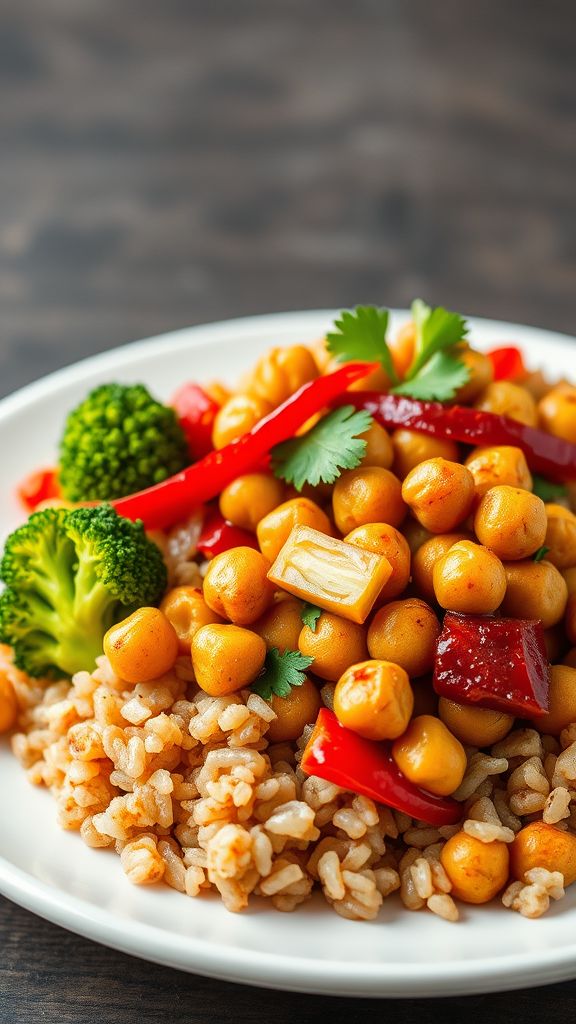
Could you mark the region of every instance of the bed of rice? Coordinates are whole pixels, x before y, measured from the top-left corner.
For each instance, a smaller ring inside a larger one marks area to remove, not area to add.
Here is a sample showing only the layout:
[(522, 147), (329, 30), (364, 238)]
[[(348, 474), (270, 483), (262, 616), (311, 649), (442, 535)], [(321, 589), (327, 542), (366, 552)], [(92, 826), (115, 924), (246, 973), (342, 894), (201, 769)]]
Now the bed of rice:
[[(13, 669), (8, 648), (0, 648), (0, 669), (12, 679), (21, 708), (18, 731), (12, 738), (13, 749), (32, 783), (48, 787), (56, 800), (59, 826), (76, 831), (90, 848), (113, 847), (129, 880), (135, 884), (166, 883), (192, 898), (217, 889), (229, 911), (242, 911), (252, 895), (268, 898), (279, 911), (292, 911), (318, 888), (337, 913), (350, 919), (374, 919), (385, 899), (397, 890), (408, 910), (428, 909), (446, 920), (456, 920), (459, 912), (439, 858), (442, 845), (461, 825), (436, 829), (299, 771), (298, 760), (307, 732), (297, 744), (268, 745), (266, 733), (274, 713), (266, 702), (250, 691), (219, 698), (209, 697), (194, 684), (189, 658), (180, 660), (172, 673), (154, 681), (130, 686), (115, 676), (104, 656), (93, 673), (81, 672), (70, 682), (40, 683)], [(488, 752), (468, 749), (468, 771), (456, 796), (464, 802), (463, 829), (481, 840), (510, 842), (524, 823), (541, 818), (561, 829), (576, 830), (576, 723), (562, 733), (559, 741), (528, 728), (517, 729)], [(562, 874), (535, 869), (521, 882), (513, 882), (502, 895), (504, 905), (529, 917), (538, 917), (564, 893)]]

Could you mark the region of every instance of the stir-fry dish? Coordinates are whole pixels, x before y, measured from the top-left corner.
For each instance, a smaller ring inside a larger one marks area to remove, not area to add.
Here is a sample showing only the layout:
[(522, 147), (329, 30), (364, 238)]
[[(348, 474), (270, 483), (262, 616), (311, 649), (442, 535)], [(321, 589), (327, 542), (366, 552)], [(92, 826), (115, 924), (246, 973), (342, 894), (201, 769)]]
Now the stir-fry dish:
[(217, 890), (229, 911), (242, 911), (253, 897), (266, 897), (278, 911), (293, 911), (317, 889), (343, 918), (371, 920), (396, 890), (404, 907), (456, 922), (465, 904), (500, 903), (528, 918), (540, 917), (576, 880), (576, 446), (576, 386), (529, 371), (518, 348), (475, 351), (462, 316), (415, 300), (410, 321), (392, 334), (386, 309), (366, 306), (342, 313), (324, 340), (269, 350), (237, 384), (185, 382), (165, 405), (141, 384), (96, 386), (64, 419), (57, 466), (38, 470), (17, 486), (29, 518), (8, 537), (0, 564), (0, 726), (31, 781), (52, 791), (61, 828), (75, 830), (90, 848), (115, 848), (128, 879), (137, 886), (162, 882), (193, 898)]

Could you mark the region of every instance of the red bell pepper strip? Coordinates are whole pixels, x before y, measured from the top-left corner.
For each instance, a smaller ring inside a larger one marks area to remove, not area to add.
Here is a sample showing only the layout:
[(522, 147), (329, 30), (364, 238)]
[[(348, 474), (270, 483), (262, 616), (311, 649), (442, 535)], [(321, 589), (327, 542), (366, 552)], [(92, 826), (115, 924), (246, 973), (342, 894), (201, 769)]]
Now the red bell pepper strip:
[(258, 549), (258, 543), (255, 534), (236, 526), (226, 519), (215, 509), (207, 518), (203, 526), (197, 545), (201, 553), (207, 558), (211, 558), (234, 547), (243, 546)]
[(17, 493), (18, 497), (27, 510), (32, 511), (43, 501), (60, 498), (61, 494), (58, 478), (58, 472), (55, 466), (34, 471), (24, 478), (17, 487)]
[(118, 513), (130, 519), (142, 519), (147, 529), (167, 528), (185, 519), (193, 508), (214, 498), (236, 477), (252, 470), (275, 445), (293, 437), (296, 431), (313, 415), (329, 404), (351, 384), (375, 369), (378, 364), (349, 363), (330, 374), (318, 378), (304, 385), (288, 399), (241, 437), (218, 450), (213, 451), (190, 467), (161, 483), (132, 495), (114, 500), (112, 504)]
[(495, 381), (506, 380), (521, 380), (525, 378), (527, 374), (521, 351), (516, 347), (510, 346), (495, 349), (487, 353), (492, 364)]
[(342, 726), (333, 712), (323, 707), (318, 715), (313, 733), (304, 751), (301, 766), (305, 773), (320, 777), (341, 787), (363, 795), (432, 825), (440, 826), (458, 823), (463, 815), (463, 808), (457, 801), (425, 792), (408, 780), (398, 769), (387, 745), (368, 740)]
[(186, 383), (176, 391), (171, 400), (170, 404), (175, 410), (182, 428), (186, 436), (191, 457), (194, 461), (203, 457), (213, 449), (212, 434), (214, 420), (220, 407), (200, 386), (194, 383)]
[(357, 391), (348, 393), (345, 400), (339, 399), (335, 401), (336, 405), (350, 404), (367, 411), (382, 425), (388, 428), (403, 428), (415, 430), (432, 436), (473, 445), (491, 446), (508, 445), (522, 448), (531, 469), (553, 480), (563, 482), (576, 479), (576, 445), (557, 437), (504, 416), (457, 405), (450, 406), (377, 392)]

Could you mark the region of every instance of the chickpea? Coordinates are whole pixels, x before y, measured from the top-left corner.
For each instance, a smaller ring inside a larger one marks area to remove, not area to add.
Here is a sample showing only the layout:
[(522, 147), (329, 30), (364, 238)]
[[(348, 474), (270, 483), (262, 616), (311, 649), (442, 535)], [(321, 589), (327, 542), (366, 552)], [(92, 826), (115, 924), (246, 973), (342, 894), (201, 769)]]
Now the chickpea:
[(507, 381), (494, 381), (488, 385), (478, 398), (474, 404), (474, 408), (504, 416), (529, 426), (537, 426), (537, 410), (535, 400), (529, 391), (520, 385)]
[(572, 443), (576, 443), (576, 387), (562, 384), (547, 393), (538, 404), (539, 421), (542, 428), (548, 432)]
[(465, 462), (474, 479), (476, 493), (480, 498), (493, 487), (499, 485), (507, 485), (532, 491), (533, 481), (524, 454), (521, 449), (513, 446), (493, 446), (491, 447), (478, 447), (469, 455)]
[(178, 586), (168, 592), (161, 603), (160, 608), (175, 630), (178, 640), (179, 654), (189, 654), (191, 641), (198, 629), (207, 624), (224, 622), (206, 603), (201, 590), (190, 586)]
[(251, 630), (234, 625), (210, 624), (203, 627), (194, 635), (191, 646), (192, 662), (197, 683), (201, 689), (212, 696), (222, 696), (239, 690), (249, 685), (259, 674), (264, 664), (266, 653), (266, 646), (263, 639)]
[(576, 594), (576, 566), (562, 571), (562, 575), (566, 583), (569, 595)]
[(541, 619), (544, 630), (558, 624), (564, 615), (568, 596), (566, 583), (557, 568), (545, 560), (538, 562), (526, 561), (504, 563), (507, 582), (506, 594), (501, 609), (503, 615), (518, 618)]
[(474, 401), (493, 380), (493, 367), (491, 361), (485, 354), (464, 346), (458, 352), (458, 359), (465, 364), (470, 371), (469, 381), (456, 391), (455, 400), (458, 404), (468, 404)]
[(565, 631), (567, 639), (571, 645), (576, 645), (576, 595), (569, 595), (565, 615)]
[(259, 522), (256, 530), (259, 545), (263, 555), (271, 563), (273, 563), (295, 525), (305, 525), (329, 535), (333, 534), (332, 526), (328, 517), (317, 504), (305, 497), (299, 497), (290, 499), (277, 507)]
[(470, 534), (462, 532), (463, 533), (451, 533), (432, 536), (421, 545), (414, 554), (412, 561), (412, 577), (414, 585), (422, 597), (429, 602), (435, 602), (436, 598), (433, 583), (433, 572), (436, 562), (448, 552), (453, 545), (460, 541), (472, 539)]
[(535, 721), (535, 725), (542, 734), (559, 735), (561, 731), (572, 723), (576, 721), (576, 669), (566, 665), (552, 665), (550, 677), (549, 702), (549, 710), (547, 714), (539, 717)]
[(333, 492), (333, 513), (336, 524), (341, 534), (346, 534), (358, 527), (369, 523), (384, 522), (395, 527), (399, 526), (405, 517), (407, 511), (401, 495), (401, 484), (397, 477), (388, 470), (380, 467), (366, 466), (343, 472), (336, 482)]
[(332, 356), (327, 347), (327, 340), (325, 336), (317, 339), (308, 346), (314, 359), (319, 374), (322, 375), (329, 372), (329, 366), (332, 360)]
[(110, 662), (113, 672), (129, 683), (146, 682), (164, 675), (172, 669), (178, 655), (179, 648), (178, 637), (175, 630), (164, 613), (157, 608), (149, 607), (141, 607), (126, 618), (109, 629), (105, 635), (103, 643), (104, 651)]
[(440, 860), (452, 885), (451, 895), (457, 899), (470, 904), (481, 904), (489, 902), (503, 889), (507, 882), (509, 870), (509, 853), (507, 845), (500, 841), (485, 843), (461, 830), (450, 838), (441, 850)]
[(0, 734), (7, 732), (15, 726), (18, 714), (18, 703), (13, 685), (7, 675), (0, 671)]
[(488, 490), (480, 501), (474, 517), (474, 528), (479, 541), (502, 559), (509, 561), (525, 559), (538, 550), (544, 543), (547, 525), (546, 511), (543, 501), (537, 496), (523, 489), (500, 484)]
[(366, 442), (366, 448), (360, 464), (362, 466), (377, 466), (386, 469), (390, 469), (393, 461), (394, 455), (391, 438), (387, 431), (379, 424), (374, 420), (370, 427), (362, 434), (358, 436)]
[(435, 458), (440, 458), (453, 462), (459, 462), (459, 452), (458, 445), (452, 441), (433, 437), (414, 430), (401, 428), (394, 431), (392, 435), (392, 442), (394, 454), (394, 471), (399, 478), (403, 480), (409, 472), (423, 462)]
[[(387, 391), (391, 384), (390, 378), (384, 369), (382, 365), (380, 365), (363, 377), (349, 385), (349, 390), (354, 391), (370, 390), (375, 391)], [(335, 367), (330, 368), (335, 369), (339, 364)]]
[(276, 647), (282, 654), (287, 650), (296, 650), (298, 646), (298, 641), (303, 625), (301, 615), (303, 603), (295, 598), (290, 597), (274, 603), (252, 627), (264, 640), (268, 649)]
[(312, 669), (314, 674), (329, 681), (338, 681), (349, 665), (365, 661), (368, 656), (366, 641), (366, 632), (363, 626), (328, 612), (322, 612), (316, 623), (315, 631), (305, 624), (301, 629), (298, 642), (298, 648), (303, 655), (314, 658)]
[(468, 540), (456, 542), (435, 564), (433, 570), (433, 583), (436, 599), (441, 606), (452, 611), (474, 614), (488, 614), (495, 611), (503, 601), (506, 591), (506, 575), (501, 561), (492, 551)]
[(220, 449), (243, 434), (252, 429), (261, 419), (272, 411), (273, 407), (269, 401), (250, 394), (236, 393), (219, 409), (214, 421), (212, 439), (215, 448)]
[(411, 517), (405, 521), (402, 528), (402, 532), (408, 544), (412, 555), (428, 540), (431, 538), (432, 534), (416, 520)]
[(414, 357), (416, 341), (416, 327), (413, 321), (409, 321), (399, 330), (395, 337), (391, 338), (388, 342), (388, 346), (390, 350), (395, 370), (400, 379), (404, 378), (413, 361)]
[(576, 567), (576, 517), (573, 512), (558, 504), (548, 503), (545, 507), (547, 518), (547, 528), (543, 546), (548, 548), (546, 555), (547, 560), (561, 570)]
[(410, 577), (410, 567), (411, 561), (409, 547), (403, 535), (396, 529), (386, 523), (368, 523), (353, 530), (344, 538), (345, 542), (352, 544), (379, 555), (384, 555), (392, 567), (392, 574), (380, 592), (376, 602), (377, 606), (402, 593), (408, 584)]
[(414, 696), (414, 706), (413, 713), (414, 717), (426, 715), (438, 717), (438, 697), (433, 689), (431, 677), (427, 676), (422, 678), (411, 680), (411, 684)]
[(290, 693), (285, 697), (273, 696), (270, 701), (271, 706), (278, 717), (270, 723), (266, 738), (273, 743), (293, 742), (301, 736), (305, 726), (314, 723), (322, 703), (320, 694), (316, 686), (308, 676), (302, 685), (291, 689)]
[(461, 464), (440, 458), (434, 458), (422, 462), (407, 475), (402, 486), (402, 496), (419, 522), (432, 533), (445, 533), (452, 530), (466, 519), (472, 508), (474, 497), (474, 481), (471, 473)]
[(302, 345), (295, 345), (284, 348), (274, 348), (261, 357), (253, 372), (247, 390), (260, 399), (271, 403), (275, 407), (281, 404), (303, 385), (318, 377), (318, 369), (312, 353), (308, 348)]
[(537, 866), (552, 871), (559, 871), (563, 874), (565, 886), (571, 885), (576, 879), (576, 837), (542, 821), (533, 821), (519, 831), (511, 845), (510, 854), (510, 870), (513, 878), (523, 881), (526, 872)]
[(219, 503), (220, 511), (224, 517), (235, 525), (246, 530), (255, 531), (260, 520), (274, 510), (284, 499), (284, 485), (274, 477), (266, 473), (252, 473), (239, 476), (221, 492)]
[(338, 681), (334, 694), (334, 711), (341, 724), (369, 739), (375, 740), (394, 739), (403, 734), (410, 720), (413, 708), (413, 695), (407, 673), (401, 667), (387, 661), (369, 660), (349, 667)]
[(249, 547), (239, 546), (223, 552), (213, 558), (209, 565), (204, 581), (204, 598), (208, 606), (219, 615), (241, 626), (249, 625), (261, 616), (272, 603), (274, 594), (274, 586), (266, 577), (270, 565), (261, 553)]
[(468, 705), (463, 705), (441, 696), (438, 706), (439, 715), (441, 719), (450, 730), (463, 744), (478, 747), (487, 747), (504, 739), (512, 729), (514, 722), (514, 717), (499, 711)]
[(368, 649), (371, 658), (389, 661), (401, 666), (410, 677), (417, 677), (431, 671), (434, 663), (437, 642), (441, 627), (437, 617), (430, 606), (415, 597), (386, 604), (376, 613), (368, 630)]
[(455, 791), (461, 783), (465, 773), (467, 764), (466, 755), (461, 743), (447, 728), (441, 720), (431, 715), (421, 715), (411, 720), (406, 732), (392, 745), (392, 756), (398, 768), (410, 781), (436, 795), (445, 796)]

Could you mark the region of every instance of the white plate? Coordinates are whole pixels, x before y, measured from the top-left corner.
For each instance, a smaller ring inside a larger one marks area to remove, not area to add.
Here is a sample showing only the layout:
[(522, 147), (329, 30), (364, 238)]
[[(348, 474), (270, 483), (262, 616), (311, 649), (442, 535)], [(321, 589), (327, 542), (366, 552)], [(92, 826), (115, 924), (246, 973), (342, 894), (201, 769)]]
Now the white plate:
[[(4, 740), (0, 745), (0, 891), (15, 902), (72, 931), (131, 954), (188, 971), (234, 981), (308, 992), (363, 996), (423, 996), (464, 994), (543, 984), (576, 977), (576, 887), (541, 920), (532, 922), (501, 908), (462, 908), (462, 922), (450, 925), (428, 913), (409, 914), (395, 898), (387, 901), (378, 921), (367, 924), (343, 921), (318, 899), (289, 916), (273, 911), (257, 901), (249, 912), (237, 916), (227, 913), (215, 897), (190, 900), (167, 888), (139, 888), (129, 885), (114, 854), (87, 848), (76, 834), (62, 832), (56, 824), (54, 803), (47, 793), (30, 786)], [(21, 519), (11, 488), (30, 470), (52, 461), (65, 412), (95, 384), (113, 379), (148, 384), (159, 397), (167, 397), (183, 379), (235, 378), (269, 345), (308, 341), (321, 336), (334, 316), (328, 312), (308, 312), (244, 319), (190, 329), (141, 342), (90, 359), (35, 383), (0, 403), (0, 536)], [(560, 375), (574, 365), (575, 343), (560, 335), (518, 325), (472, 320), (472, 337), (477, 344), (521, 343), (530, 364)]]

